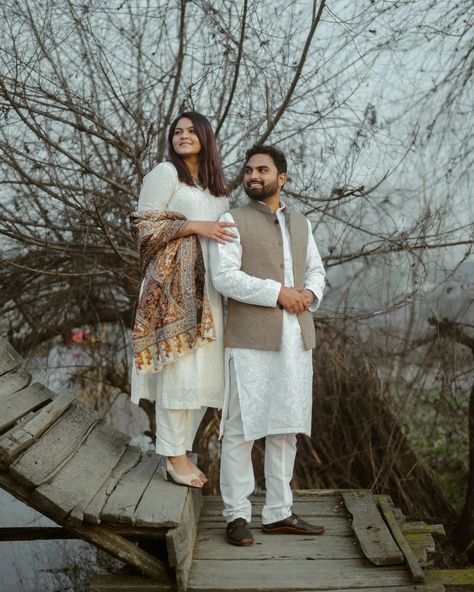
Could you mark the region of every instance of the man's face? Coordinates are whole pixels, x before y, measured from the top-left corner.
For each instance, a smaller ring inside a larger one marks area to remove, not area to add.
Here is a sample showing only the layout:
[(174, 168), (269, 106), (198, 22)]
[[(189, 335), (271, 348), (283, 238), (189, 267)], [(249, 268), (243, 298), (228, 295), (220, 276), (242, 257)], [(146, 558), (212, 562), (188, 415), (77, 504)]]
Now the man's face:
[(279, 173), (271, 156), (266, 154), (256, 154), (251, 156), (246, 165), (243, 182), (243, 186), (246, 193), (251, 199), (262, 201), (279, 193), (286, 180), (286, 173)]

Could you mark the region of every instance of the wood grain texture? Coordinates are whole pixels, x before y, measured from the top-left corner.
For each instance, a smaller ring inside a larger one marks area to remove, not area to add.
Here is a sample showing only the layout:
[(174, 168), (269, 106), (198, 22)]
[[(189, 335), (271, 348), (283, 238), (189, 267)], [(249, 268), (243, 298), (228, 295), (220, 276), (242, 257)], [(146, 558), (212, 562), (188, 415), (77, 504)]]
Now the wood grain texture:
[(51, 479), (54, 475), (69, 459), (86, 438), (90, 432), (100, 419), (96, 412), (87, 408), (78, 402), (65, 412), (41, 437), (37, 443), (10, 465), (10, 470), (15, 479), (27, 486), (39, 486), (46, 481)]
[(157, 582), (141, 576), (117, 573), (117, 574), (96, 575), (91, 578), (89, 585), (88, 592), (171, 592), (177, 589), (173, 583), (167, 583)]
[(169, 564), (175, 568), (178, 592), (186, 591), (193, 555), (193, 551), (198, 529), (198, 522), (200, 509), (202, 505), (202, 495), (200, 490), (189, 488), (187, 494), (179, 526), (169, 530), (166, 536)]
[(48, 402), (55, 397), (54, 393), (39, 383), (34, 383), (19, 391), (8, 394), (0, 393), (0, 407), (1, 411), (0, 420), (0, 433), (9, 428), (17, 421), (31, 411), (35, 411), (43, 406)]
[(144, 455), (136, 466), (123, 476), (107, 499), (100, 516), (102, 521), (135, 525), (135, 510), (158, 466), (160, 461), (160, 457), (153, 453)]
[(415, 582), (425, 582), (425, 575), (409, 544), (405, 538), (397, 521), (393, 513), (388, 500), (386, 496), (378, 495), (376, 499), (380, 509), (390, 529), (392, 534), (403, 554), (405, 558), (407, 566)]
[(4, 467), (11, 463), (16, 457), (39, 439), (45, 432), (72, 404), (74, 400), (74, 396), (70, 394), (64, 394), (57, 397), (28, 420), (18, 425), (5, 436), (0, 439), (0, 465)]
[(13, 370), (19, 366), (23, 363), (23, 359), (10, 344), (6, 339), (0, 337), (0, 375), (2, 375)]
[(68, 516), (70, 522), (79, 523), (83, 521), (83, 512), (105, 482), (122, 456), (129, 441), (128, 436), (115, 430), (104, 422), (98, 422), (84, 441), (51, 480), (36, 489), (32, 498), (62, 519)]
[(141, 457), (141, 453), (139, 449), (129, 445), (116, 465), (112, 470), (108, 478), (99, 489), (94, 497), (84, 510), (84, 520), (97, 524), (101, 522), (100, 516), (108, 498), (111, 494), (120, 480), (132, 469), (137, 465)]
[(18, 391), (28, 386), (31, 380), (31, 377), (29, 373), (22, 368), (12, 371), (0, 376), (0, 395), (9, 395)]
[[(392, 567), (376, 567), (362, 559), (300, 560), (232, 560), (222, 561), (211, 559), (208, 560), (193, 560), (188, 583), (188, 592), (238, 592), (258, 590), (260, 592), (286, 592), (304, 590), (319, 590), (339, 588), (353, 590), (370, 587), (382, 590), (387, 586), (411, 585), (409, 574), (403, 569), (396, 569)], [(252, 548), (248, 546), (249, 556), (251, 557)], [(291, 543), (282, 541), (282, 545)]]
[(352, 517), (352, 528), (364, 554), (374, 565), (382, 566), (385, 565), (402, 565), (404, 562), (404, 557), (382, 517), (372, 494), (368, 492), (363, 491), (359, 492), (349, 492), (342, 495), (345, 504)]

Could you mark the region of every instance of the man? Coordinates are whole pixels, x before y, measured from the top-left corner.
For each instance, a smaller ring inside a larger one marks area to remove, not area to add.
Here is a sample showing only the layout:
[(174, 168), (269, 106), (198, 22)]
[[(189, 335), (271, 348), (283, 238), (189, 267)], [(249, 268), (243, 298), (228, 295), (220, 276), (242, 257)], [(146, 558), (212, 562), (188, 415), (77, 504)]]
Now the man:
[(251, 458), (251, 452), (254, 440), (265, 436), (265, 467), (266, 499), (262, 514), (262, 531), (268, 533), (323, 534), (324, 527), (311, 525), (292, 513), (292, 494), (290, 486), (296, 451), (296, 433), (310, 434), (312, 398), (312, 349), (315, 345), (315, 335), (312, 313), (318, 306), (322, 297), (325, 273), (321, 259), (314, 241), (309, 221), (300, 214), (290, 210), (280, 200), (280, 194), (287, 177), (287, 165), (284, 153), (272, 146), (255, 146), (247, 152), (243, 187), (250, 200), (249, 204), (221, 216), (220, 222), (235, 222), (237, 238), (224, 244), (213, 242), (211, 246), (211, 273), (214, 285), (228, 300), (228, 318), (225, 335), (226, 357), (226, 394), (222, 417), (221, 432), (223, 436), (220, 486), (225, 507), (224, 514), (227, 521), (226, 537), (229, 543), (236, 545), (252, 545), (253, 538), (249, 525), (251, 518), (251, 506), (248, 496), (253, 492), (255, 484)]

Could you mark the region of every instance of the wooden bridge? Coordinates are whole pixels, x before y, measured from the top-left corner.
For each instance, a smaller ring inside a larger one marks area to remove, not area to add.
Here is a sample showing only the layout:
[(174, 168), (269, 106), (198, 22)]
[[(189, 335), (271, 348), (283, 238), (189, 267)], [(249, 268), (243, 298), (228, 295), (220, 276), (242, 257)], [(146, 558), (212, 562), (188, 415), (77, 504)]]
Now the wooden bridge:
[[(113, 429), (95, 412), (67, 393), (57, 395), (39, 383), (30, 384), (30, 376), (21, 367), (22, 359), (4, 339), (0, 342), (0, 486), (58, 524), (58, 528), (48, 529), (50, 538), (80, 537), (132, 567), (134, 572), (93, 577), (89, 589), (96, 592), (129, 591), (154, 592), (166, 590), (197, 592), (291, 591), (426, 592), (442, 592), (446, 575), (428, 569), (430, 552), (434, 551), (433, 533), (443, 534), (443, 526), (407, 521), (387, 496), (373, 496), (369, 491), (296, 491), (294, 509), (301, 516), (326, 525), (326, 533), (321, 537), (266, 535), (259, 530), (259, 516), (263, 503), (261, 495), (254, 496), (254, 547), (231, 547), (225, 540), (221, 498), (201, 495), (199, 490), (177, 486), (162, 480), (159, 457), (154, 454), (143, 454), (129, 443), (129, 437)], [(21, 539), (21, 529), (11, 529), (11, 540)]]

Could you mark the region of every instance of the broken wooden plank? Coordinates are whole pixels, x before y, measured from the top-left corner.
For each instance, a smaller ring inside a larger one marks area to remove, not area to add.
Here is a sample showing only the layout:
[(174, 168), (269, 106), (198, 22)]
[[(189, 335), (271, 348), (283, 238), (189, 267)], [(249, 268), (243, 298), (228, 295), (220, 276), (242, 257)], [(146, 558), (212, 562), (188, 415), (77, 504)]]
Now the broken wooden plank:
[(120, 560), (134, 567), (141, 573), (149, 577), (162, 581), (168, 581), (167, 570), (163, 562), (141, 549), (133, 542), (128, 541), (118, 532), (104, 526), (88, 525), (89, 524), (76, 525), (70, 524), (66, 521), (62, 521), (46, 509), (39, 505), (32, 499), (29, 489), (14, 479), (11, 474), (5, 471), (0, 471), (0, 486), (12, 495), (59, 524), (76, 535), (110, 554)]
[(123, 476), (107, 499), (100, 516), (102, 521), (115, 522), (129, 524), (134, 524), (135, 510), (145, 490), (153, 476), (160, 462), (160, 457), (153, 453), (144, 455), (138, 464), (131, 470)]
[(193, 556), (193, 551), (197, 534), (199, 514), (202, 504), (202, 494), (200, 490), (190, 488), (187, 493), (186, 499), (179, 526), (168, 531), (166, 538), (168, 557), (170, 566), (175, 568), (178, 590), (186, 590)]
[(401, 550), (405, 558), (408, 567), (415, 582), (424, 582), (426, 578), (424, 573), (411, 548), (404, 536), (387, 500), (387, 496), (379, 495), (376, 498), (377, 502), (387, 524), (390, 529), (393, 536)]
[(162, 474), (161, 467), (158, 466), (153, 476), (149, 482), (135, 510), (133, 523), (138, 526), (163, 527), (177, 527), (180, 523), (188, 490), (187, 486), (177, 485), (163, 479)]
[(5, 395), (6, 394), (0, 393), (0, 407), (2, 411), (0, 417), (0, 432), (4, 431), (10, 427), (22, 417), (31, 411), (35, 411), (43, 406), (48, 402), (55, 397), (54, 393), (44, 386), (39, 383), (34, 383), (19, 391)]
[(352, 516), (352, 527), (363, 552), (366, 557), (375, 565), (379, 566), (396, 565), (400, 565), (404, 563), (404, 557), (393, 538), (380, 513), (372, 494), (370, 492), (362, 491), (341, 494), (348, 510)]
[(0, 337), (0, 375), (2, 375), (13, 370), (19, 366), (23, 363), (23, 359), (10, 344), (6, 339)]
[(17, 369), (16, 371), (12, 371), (0, 376), (0, 393), (2, 396), (9, 395), (27, 387), (31, 381), (31, 377), (29, 373), (23, 369)]
[(37, 488), (32, 497), (43, 507), (48, 508), (54, 515), (63, 519), (68, 515), (68, 522), (79, 523), (83, 521), (83, 512), (105, 482), (123, 454), (129, 441), (129, 436), (115, 430), (104, 422), (99, 422), (94, 427), (82, 444), (62, 467), (50, 480)]
[(422, 533), (424, 532), (432, 534), (436, 534), (444, 536), (446, 535), (444, 527), (442, 524), (427, 524), (424, 522), (419, 521), (417, 522), (407, 522), (400, 528), (404, 534), (413, 533)]
[(101, 522), (100, 516), (108, 497), (115, 488), (117, 484), (123, 477), (127, 473), (139, 463), (141, 456), (141, 450), (132, 446), (128, 446), (119, 461), (114, 468), (107, 479), (91, 501), (84, 510), (84, 520), (97, 524)]
[(10, 470), (15, 479), (27, 486), (38, 486), (52, 478), (57, 471), (67, 462), (100, 419), (96, 412), (87, 408), (80, 403), (76, 403), (65, 412), (40, 438), (36, 444), (27, 450), (15, 461), (10, 466)]
[(21, 453), (38, 440), (55, 421), (70, 407), (74, 400), (74, 395), (68, 394), (64, 394), (58, 396), (41, 410), (33, 415), (28, 421), (23, 422), (0, 439), (0, 466), (5, 467), (12, 462)]

